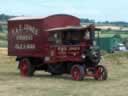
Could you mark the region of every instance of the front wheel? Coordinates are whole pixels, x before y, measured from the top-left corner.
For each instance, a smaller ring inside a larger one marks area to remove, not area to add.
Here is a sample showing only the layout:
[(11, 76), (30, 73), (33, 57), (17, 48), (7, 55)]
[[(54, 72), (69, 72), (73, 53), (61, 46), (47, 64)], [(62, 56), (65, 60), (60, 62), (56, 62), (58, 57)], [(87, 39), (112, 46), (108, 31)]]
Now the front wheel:
[(29, 76), (27, 77), (32, 76), (33, 76), (34, 72), (34, 68), (31, 63), (30, 60), (25, 58), (25, 59), (20, 60), (19, 63), (20, 74), (23, 76)]
[(108, 76), (107, 70), (104, 66), (100, 65), (96, 66), (96, 74), (94, 78), (97, 80), (106, 80)]
[(82, 80), (83, 80), (85, 75), (84, 66), (75, 64), (75, 65), (72, 66), (71, 71), (72, 79), (77, 81)]

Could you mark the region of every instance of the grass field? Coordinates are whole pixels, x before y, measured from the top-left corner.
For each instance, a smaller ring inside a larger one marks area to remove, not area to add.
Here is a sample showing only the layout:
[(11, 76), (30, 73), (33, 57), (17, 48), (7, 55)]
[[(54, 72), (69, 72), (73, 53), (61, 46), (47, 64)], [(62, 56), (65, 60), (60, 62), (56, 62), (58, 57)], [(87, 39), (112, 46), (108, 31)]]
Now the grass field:
[(7, 47), (7, 32), (0, 32), (0, 47)]
[(104, 55), (104, 56), (101, 62), (102, 63), (107, 67), (109, 73), (109, 77), (108, 80), (104, 81), (97, 81), (90, 78), (86, 78), (82, 81), (73, 81), (69, 75), (57, 76), (54, 77), (47, 73), (40, 71), (42, 72), (36, 72), (34, 77), (30, 78), (21, 77), (19, 74), (15, 60), (15, 57), (11, 57), (7, 56), (7, 49), (3, 48), (0, 48), (0, 96), (128, 96), (128, 53), (122, 53), (108, 54)]
[[(118, 34), (119, 35), (120, 35), (122, 39), (127, 38), (128, 38), (128, 31), (123, 32), (115, 31), (109, 31), (105, 30), (107, 31), (99, 31), (99, 37), (113, 37), (113, 36)], [(96, 37), (98, 37), (98, 32), (96, 32)]]

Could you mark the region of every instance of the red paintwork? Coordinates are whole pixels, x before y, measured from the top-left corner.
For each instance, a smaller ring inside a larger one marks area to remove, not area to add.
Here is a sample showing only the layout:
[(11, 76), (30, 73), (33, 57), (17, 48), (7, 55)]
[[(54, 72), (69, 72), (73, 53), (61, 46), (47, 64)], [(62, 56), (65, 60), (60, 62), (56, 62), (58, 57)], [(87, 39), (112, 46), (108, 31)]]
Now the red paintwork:
[[(47, 29), (58, 27), (70, 26), (74, 26), (74, 25), (76, 26), (80, 24), (79, 19), (75, 17), (68, 15), (52, 15), (54, 16), (49, 16), (45, 18), (40, 19), (24, 20), (12, 20), (8, 21), (8, 53), (9, 55), (18, 56), (38, 56), (42, 57), (48, 55), (49, 46), (48, 43), (48, 32), (44, 31)], [(17, 32), (10, 32), (15, 29), (16, 29), (20, 24), (23, 28), (24, 24), (28, 24), (35, 27), (37, 30), (38, 28), (38, 35), (35, 35), (30, 32), (26, 32), (26, 33), (24, 32), (23, 34), (19, 32), (15, 33)], [(31, 50), (30, 49), (26, 50), (28, 49), (17, 50), (14, 45), (18, 43), (27, 44), (27, 43), (32, 44), (30, 43), (35, 44), (36, 48)], [(16, 40), (16, 36), (18, 36), (19, 35), (31, 35), (33, 36), (33, 40), (26, 40), (28, 41), (22, 40)]]
[[(77, 18), (73, 16), (69, 15), (53, 15), (45, 18), (39, 19), (40, 18), (36, 19), (18, 20), (9, 20), (8, 23), (8, 55), (13, 56), (26, 57), (24, 56), (31, 57), (48, 57), (51, 59), (48, 62), (52, 63), (66, 61), (81, 61), (81, 54), (85, 48), (88, 48), (89, 44), (88, 42), (83, 43), (85, 44), (80, 44), (76, 46), (72, 45), (50, 45), (48, 41), (48, 38), (49, 32), (46, 31), (47, 29), (60, 27), (73, 26), (80, 26), (80, 20)], [(28, 40), (24, 40), (24, 37), (22, 38), (19, 36), (29, 36), (25, 38)], [(29, 24), (29, 28), (27, 30), (26, 26), (28, 27)], [(63, 49), (65, 49), (65, 51), (60, 51)], [(75, 47), (75, 51), (74, 49)], [(32, 31), (33, 30), (35, 31)], [(38, 33), (35, 33), (36, 32)]]
[(79, 26), (80, 25), (80, 21), (79, 18), (69, 15), (52, 15), (54, 16), (49, 16), (45, 18), (44, 17), (43, 24), (43, 29), (47, 29), (60, 27), (73, 26)]
[[(85, 49), (86, 48), (88, 48), (88, 46), (82, 45), (71, 45), (73, 46), (69, 45), (60, 45), (56, 46), (51, 46), (50, 48), (51, 54), (52, 52), (55, 54), (53, 56), (51, 55), (51, 64), (53, 62), (57, 62), (57, 61), (61, 62), (68, 61), (74, 61), (78, 62), (81, 61), (81, 55)], [(62, 51), (61, 52), (62, 49), (66, 49)]]

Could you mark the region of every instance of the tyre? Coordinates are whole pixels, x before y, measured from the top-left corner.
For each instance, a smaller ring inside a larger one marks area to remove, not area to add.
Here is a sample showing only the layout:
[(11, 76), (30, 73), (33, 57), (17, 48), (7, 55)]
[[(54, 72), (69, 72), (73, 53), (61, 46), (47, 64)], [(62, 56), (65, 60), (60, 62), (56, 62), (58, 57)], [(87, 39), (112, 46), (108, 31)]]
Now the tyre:
[(72, 66), (71, 71), (72, 79), (77, 81), (82, 80), (83, 80), (85, 75), (84, 66), (75, 64), (75, 65)]
[(64, 68), (63, 64), (49, 64), (48, 67), (48, 69), (52, 76), (53, 75), (62, 75), (64, 72)]
[(29, 59), (25, 58), (19, 61), (19, 67), (21, 76), (25, 76), (28, 77), (26, 76), (30, 77), (28, 76), (33, 76), (34, 72), (34, 67), (31, 63)]
[(98, 65), (97, 67), (96, 65), (96, 74), (95, 79), (98, 80), (106, 80), (108, 77), (107, 69), (103, 66), (102, 65)]

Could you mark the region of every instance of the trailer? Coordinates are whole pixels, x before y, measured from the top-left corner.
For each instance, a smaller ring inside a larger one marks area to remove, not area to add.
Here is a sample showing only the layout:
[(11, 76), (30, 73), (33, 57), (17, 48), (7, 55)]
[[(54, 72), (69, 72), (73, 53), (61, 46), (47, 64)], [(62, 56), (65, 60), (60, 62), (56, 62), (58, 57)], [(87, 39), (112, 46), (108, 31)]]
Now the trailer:
[(35, 71), (39, 70), (43, 70), (48, 72), (52, 74), (52, 75), (71, 74), (73, 80), (83, 80), (84, 76), (89, 76), (93, 77), (97, 80), (106, 80), (107, 78), (107, 72), (106, 68), (102, 65), (98, 65), (100, 61), (101, 57), (100, 54), (100, 50), (94, 46), (94, 43), (95, 35), (94, 31), (97, 30), (93, 24), (83, 27), (80, 24), (80, 19), (76, 17), (69, 15), (63, 14), (59, 14), (57, 15), (53, 15), (46, 17), (17, 17), (13, 18), (8, 21), (8, 55), (11, 56), (16, 56), (16, 61), (18, 61), (19, 62), (18, 67), (22, 76), (33, 76)]

